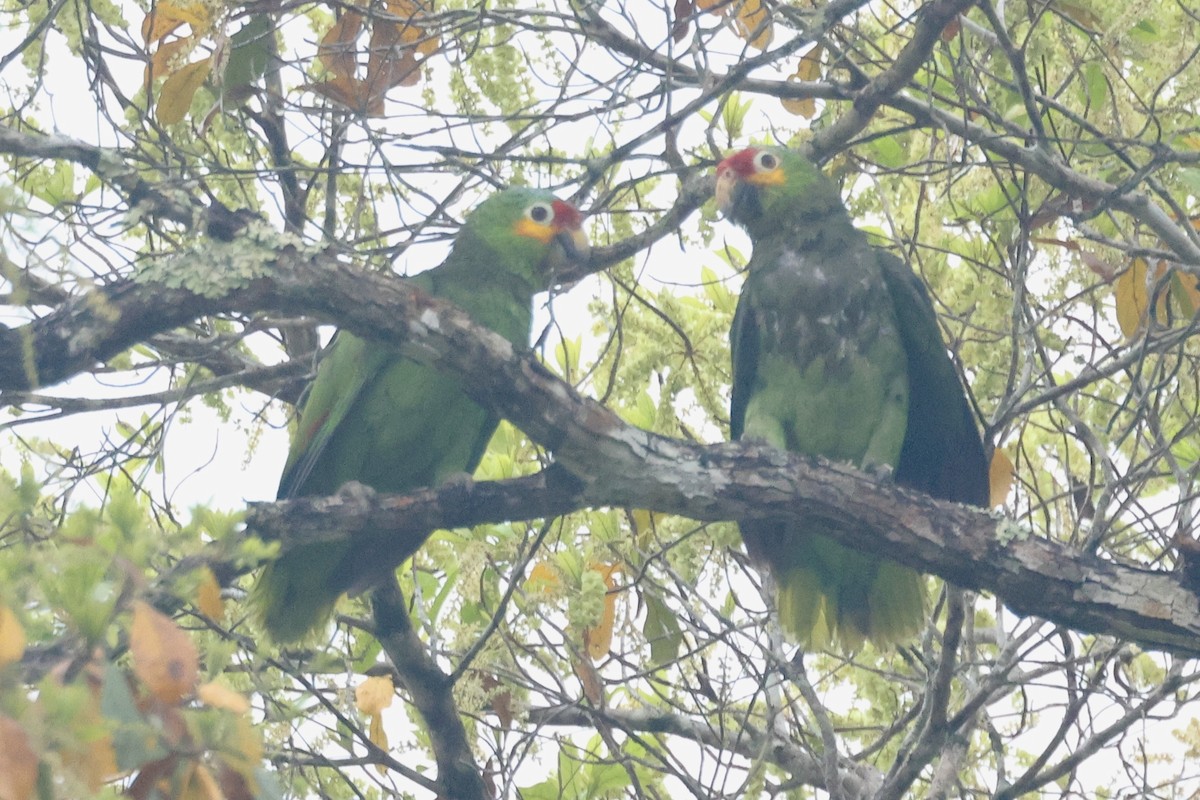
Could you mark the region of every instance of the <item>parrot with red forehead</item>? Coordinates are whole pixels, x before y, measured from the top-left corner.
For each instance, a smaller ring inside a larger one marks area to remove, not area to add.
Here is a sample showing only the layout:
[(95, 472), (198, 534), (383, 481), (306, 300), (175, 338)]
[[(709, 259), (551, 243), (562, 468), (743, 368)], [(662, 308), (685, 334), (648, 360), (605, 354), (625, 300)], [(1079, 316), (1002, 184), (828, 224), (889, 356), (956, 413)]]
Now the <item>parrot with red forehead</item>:
[[(722, 214), (746, 230), (754, 244), (731, 332), (732, 360), (731, 437), (758, 440), (780, 449), (850, 463), (937, 498), (982, 506), (988, 505), (988, 463), (971, 406), (941, 336), (936, 315), (923, 283), (902, 260), (871, 244), (854, 225), (833, 182), (802, 154), (783, 148), (762, 146), (736, 152), (718, 164), (716, 196)], [(769, 569), (776, 585), (780, 621), (787, 634), (810, 648), (858, 649), (866, 639), (881, 647), (909, 640), (927, 621), (924, 576), (877, 553), (851, 549), (822, 534), (819, 519), (802, 525), (747, 520), (739, 526), (749, 555)]]
[[(455, 474), (474, 472), (500, 419), (463, 393), (461, 377), (412, 361), (393, 348), (341, 331), (322, 360), (301, 411), (277, 493), (279, 499), (332, 494), (348, 481), (357, 481), (378, 491), (396, 493), (439, 484)], [(590, 251), (579, 211), (546, 191), (514, 187), (493, 195), (468, 215), (444, 263), (411, 279), (428, 292), (451, 302), (519, 348), (528, 346), (531, 331), (533, 295), (550, 287), (563, 267), (585, 261)], [(355, 564), (356, 551), (347, 543), (319, 543), (291, 548), (265, 567), (252, 593), (262, 625), (276, 642), (289, 643), (303, 638), (327, 622), (339, 597), (373, 568), (371, 564)]]

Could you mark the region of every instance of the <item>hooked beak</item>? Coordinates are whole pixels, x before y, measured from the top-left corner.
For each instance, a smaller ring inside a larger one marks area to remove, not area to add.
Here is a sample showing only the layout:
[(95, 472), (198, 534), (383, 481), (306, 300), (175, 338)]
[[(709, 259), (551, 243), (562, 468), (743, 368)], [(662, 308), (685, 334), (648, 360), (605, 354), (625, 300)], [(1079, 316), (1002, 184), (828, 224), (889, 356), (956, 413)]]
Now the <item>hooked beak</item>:
[(730, 217), (732, 209), (736, 202), (737, 191), (741, 181), (736, 171), (723, 163), (718, 167), (715, 193), (715, 197), (718, 208), (724, 217)]
[[(556, 276), (561, 273), (575, 273), (578, 268), (586, 266), (590, 259), (591, 247), (589, 239), (581, 228), (564, 228), (558, 230), (555, 234), (545, 261), (545, 267), (552, 285), (559, 285)], [(561, 284), (561, 288), (568, 289), (577, 281), (573, 280), (568, 284)]]

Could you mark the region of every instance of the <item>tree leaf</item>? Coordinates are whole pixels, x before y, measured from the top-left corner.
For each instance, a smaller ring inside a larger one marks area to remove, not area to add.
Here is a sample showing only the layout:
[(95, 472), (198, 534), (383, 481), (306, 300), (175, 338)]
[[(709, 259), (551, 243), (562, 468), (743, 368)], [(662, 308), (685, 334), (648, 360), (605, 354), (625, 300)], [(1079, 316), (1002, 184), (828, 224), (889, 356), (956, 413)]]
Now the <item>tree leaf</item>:
[(1138, 257), (1133, 260), (1129, 268), (1117, 278), (1114, 289), (1115, 293), (1117, 322), (1123, 334), (1128, 338), (1135, 336), (1144, 325), (1149, 301), (1146, 286), (1146, 276), (1147, 268), (1145, 258)]
[(199, 569), (200, 581), (197, 589), (196, 606), (201, 612), (214, 621), (220, 622), (225, 616), (224, 602), (221, 596), (221, 589), (215, 575), (209, 567), (205, 566)]
[(26, 635), (23, 627), (11, 609), (5, 605), (0, 605), (0, 667), (19, 661), (25, 653)]
[(362, 29), (364, 18), (358, 11), (348, 11), (330, 27), (318, 46), (317, 57), (323, 67), (335, 76), (353, 77), (357, 69), (357, 50), (355, 43)]
[[(820, 77), (821, 59), (824, 47), (817, 45), (809, 50), (800, 60), (795, 73), (787, 78), (789, 83), (813, 81)], [(809, 119), (816, 115), (816, 98), (808, 98), (782, 98), (780, 102), (787, 112)]]
[(997, 448), (993, 453), (989, 467), (990, 506), (994, 508), (1005, 504), (1014, 482), (1015, 470), (1014, 464), (1004, 450)]
[(736, 33), (752, 47), (759, 50), (765, 50), (770, 44), (773, 38), (773, 24), (769, 12), (760, 0), (740, 0), (734, 8), (734, 21)]
[(37, 783), (39, 764), (38, 754), (32, 749), (25, 731), (19, 723), (7, 716), (0, 716), (0, 800), (28, 800), (33, 797)]
[(194, 94), (205, 81), (209, 75), (212, 65), (210, 57), (200, 61), (187, 64), (171, 75), (163, 84), (156, 108), (156, 119), (163, 125), (175, 124), (183, 120), (190, 108)]
[(376, 715), (392, 704), (395, 692), (394, 684), (390, 675), (380, 675), (369, 677), (355, 688), (356, 707), (362, 713), (368, 715)]
[(136, 601), (133, 606), (133, 620), (130, 630), (130, 644), (134, 673), (150, 693), (165, 704), (176, 705), (195, 691), (199, 673), (199, 656), (192, 639), (169, 618), (143, 601)]

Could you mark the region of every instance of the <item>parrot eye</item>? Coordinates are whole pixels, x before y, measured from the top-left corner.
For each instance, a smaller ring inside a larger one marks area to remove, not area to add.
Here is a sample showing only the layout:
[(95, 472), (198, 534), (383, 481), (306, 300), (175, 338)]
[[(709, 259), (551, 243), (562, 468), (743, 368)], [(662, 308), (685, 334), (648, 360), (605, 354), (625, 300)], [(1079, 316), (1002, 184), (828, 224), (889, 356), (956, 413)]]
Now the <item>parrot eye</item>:
[(538, 202), (528, 207), (525, 212), (525, 216), (530, 220), (536, 223), (543, 224), (549, 223), (554, 218), (554, 213), (550, 204)]
[(775, 169), (778, 165), (778, 158), (772, 153), (764, 151), (759, 153), (755, 157), (755, 165), (758, 171), (770, 171)]

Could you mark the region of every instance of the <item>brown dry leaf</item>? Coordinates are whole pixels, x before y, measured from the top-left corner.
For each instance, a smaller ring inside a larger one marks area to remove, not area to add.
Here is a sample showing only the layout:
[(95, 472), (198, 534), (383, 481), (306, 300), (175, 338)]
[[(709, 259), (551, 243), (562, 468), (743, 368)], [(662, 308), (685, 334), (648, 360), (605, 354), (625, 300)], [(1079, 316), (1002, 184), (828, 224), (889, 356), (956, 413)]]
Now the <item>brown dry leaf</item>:
[(593, 564), (590, 568), (601, 574), (608, 590), (605, 596), (604, 610), (600, 623), (592, 628), (585, 629), (583, 635), (584, 641), (589, 657), (594, 661), (600, 660), (608, 654), (611, 646), (616, 617), (616, 608), (617, 594), (613, 591), (616, 586), (614, 574), (622, 569), (621, 563), (605, 564)]
[[(800, 82), (813, 81), (819, 78), (823, 48), (819, 45), (810, 49), (801, 59), (794, 74), (788, 77), (788, 82)], [(816, 98), (786, 98), (781, 100), (782, 107), (789, 113), (810, 119), (816, 115)]]
[(416, 84), (421, 76), (413, 48), (397, 46), (401, 32), (398, 26), (389, 24), (375, 24), (370, 39), (366, 81), (372, 94), (382, 96), (390, 89), (396, 86), (410, 86)]
[(573, 670), (581, 682), (584, 695), (596, 708), (602, 708), (604, 704), (603, 685), (599, 675), (592, 663), (587, 659), (572, 656), (572, 662)]
[(695, 6), (698, 11), (715, 13), (719, 15), (725, 15), (730, 5), (730, 0), (695, 0)]
[(199, 659), (197, 651), (189, 636), (170, 619), (143, 601), (135, 601), (133, 609), (133, 620), (130, 631), (130, 649), (132, 654), (134, 673), (150, 693), (159, 700), (169, 705), (176, 705), (184, 698), (192, 694), (197, 684), (199, 671)]
[(312, 91), (352, 110), (373, 117), (383, 116), (384, 111), (384, 94), (372, 94), (367, 83), (352, 77), (339, 76), (332, 80), (304, 85), (302, 89)]
[(205, 704), (213, 708), (224, 709), (240, 714), (248, 713), (251, 708), (251, 703), (244, 695), (223, 685), (213, 682), (208, 682), (199, 686), (197, 690), (197, 696)]
[(24, 655), (26, 643), (26, 635), (22, 625), (9, 607), (0, 604), (0, 667), (19, 661)]
[(1000, 449), (996, 449), (993, 453), (989, 467), (990, 507), (994, 507), (1004, 505), (1013, 485), (1015, 470), (1014, 464), (1006, 453)]
[(160, 124), (169, 125), (182, 121), (190, 108), (193, 96), (207, 78), (212, 68), (212, 63), (210, 57), (203, 60), (185, 65), (168, 77), (161, 88), (156, 110), (156, 118)]
[(376, 715), (391, 705), (394, 698), (395, 690), (391, 675), (380, 675), (369, 677), (355, 689), (356, 708), (362, 713), (368, 715)]
[(190, 25), (194, 34), (199, 34), (208, 30), (211, 24), (210, 6), (203, 3), (175, 3), (168, 0), (160, 0), (144, 18), (141, 29), (143, 40), (147, 44), (160, 40), (184, 24)]
[(960, 32), (962, 26), (961, 15), (958, 15), (945, 26), (941, 33), (941, 40), (944, 42), (949, 42), (956, 38)]
[(1148, 297), (1146, 287), (1146, 260), (1140, 257), (1134, 259), (1130, 267), (1118, 277), (1115, 284), (1116, 312), (1118, 324), (1123, 334), (1127, 337), (1135, 336), (1144, 323), (1148, 304)]
[(746, 41), (752, 47), (759, 50), (765, 50), (770, 44), (773, 38), (773, 24), (767, 9), (760, 0), (740, 0), (735, 9), (735, 28), (738, 35)]
[(196, 606), (205, 616), (219, 623), (224, 618), (225, 612), (224, 602), (221, 596), (221, 588), (214, 573), (208, 566), (200, 568), (200, 581), (197, 592)]
[(489, 673), (484, 673), (481, 677), (481, 687), (489, 694), (491, 710), (496, 714), (501, 726), (505, 729), (511, 729), (514, 718), (512, 706), (512, 695), (495, 676)]
[(687, 35), (690, 25), (690, 18), (693, 12), (693, 5), (692, 0), (675, 0), (673, 10), (672, 37), (675, 42), (681, 42)]
[(343, 77), (353, 77), (357, 69), (357, 49), (354, 45), (363, 27), (364, 17), (359, 13), (351, 10), (338, 19), (322, 39), (318, 47), (317, 56), (322, 65), (333, 75)]
[(148, 90), (156, 79), (164, 77), (170, 74), (172, 66), (180, 61), (195, 48), (196, 38), (181, 38), (163, 42), (153, 54), (144, 71), (144, 89)]
[(24, 730), (16, 721), (8, 717), (0, 716), (0, 800), (28, 800), (34, 796), (37, 782), (39, 761), (38, 756), (31, 747)]

